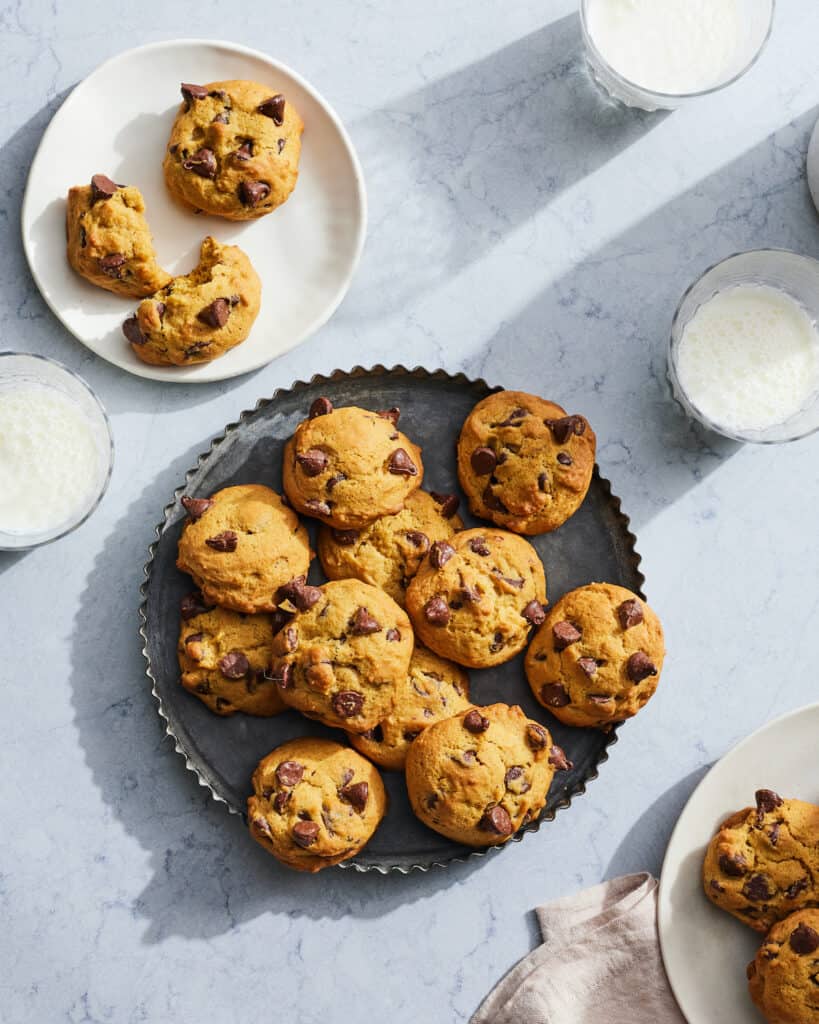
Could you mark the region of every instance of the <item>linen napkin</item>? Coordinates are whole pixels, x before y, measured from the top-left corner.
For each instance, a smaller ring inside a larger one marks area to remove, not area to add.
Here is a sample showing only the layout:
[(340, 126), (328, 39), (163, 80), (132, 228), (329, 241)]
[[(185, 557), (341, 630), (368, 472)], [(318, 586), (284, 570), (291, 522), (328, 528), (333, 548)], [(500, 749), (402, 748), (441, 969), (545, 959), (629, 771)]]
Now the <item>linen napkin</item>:
[(608, 1024), (686, 1024), (673, 997), (662, 964), (656, 926), (657, 882), (648, 872), (621, 877), (536, 909), (544, 943), (517, 964), (489, 995), (472, 1018), (470, 1024), (599, 1024), (602, 1019)]

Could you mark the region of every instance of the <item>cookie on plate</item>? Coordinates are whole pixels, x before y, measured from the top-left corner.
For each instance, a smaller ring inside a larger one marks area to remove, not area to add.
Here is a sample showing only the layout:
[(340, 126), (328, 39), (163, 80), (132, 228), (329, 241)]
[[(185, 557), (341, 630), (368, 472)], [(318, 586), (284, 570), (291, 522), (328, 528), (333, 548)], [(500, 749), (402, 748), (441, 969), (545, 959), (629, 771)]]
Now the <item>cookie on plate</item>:
[(268, 214), (287, 200), (296, 185), (303, 123), (292, 103), (274, 87), (250, 81), (232, 80), (201, 85), (182, 83), (183, 101), (173, 125), (163, 165), (166, 184), (173, 196), (196, 212), (202, 211), (234, 220), (250, 220)]
[(461, 531), (447, 541), (434, 543), (407, 591), (407, 607), (417, 635), (424, 644), (439, 655), (469, 667), (479, 668), (500, 664), (509, 660), (525, 647), (532, 626), (539, 625), (545, 617), (546, 583), (544, 569), (534, 548), (518, 535), (497, 529), (487, 528)]
[(394, 515), (384, 516), (359, 530), (339, 530), (323, 525), (319, 530), (317, 546), (319, 558), (329, 579), (357, 578), (381, 588), (403, 607), (406, 600), (406, 589), (431, 545), (437, 541), (446, 540), (463, 527), (463, 521), (454, 513), (451, 502), (437, 500), (426, 491), (418, 490), (408, 496), (402, 510)]
[(595, 436), (585, 417), (568, 414), (558, 405), (525, 392), (501, 391), (487, 397), (477, 404), (464, 422), (458, 442), (458, 474), (472, 513), (514, 532), (533, 535), (555, 530), (577, 511), (587, 493), (595, 463)]
[(757, 931), (764, 932), (796, 910), (819, 906), (819, 807), (803, 801), (783, 799), (772, 790), (761, 789), (755, 793), (756, 807), (740, 810), (723, 822), (707, 849), (703, 865), (703, 883), (706, 896), (714, 903)]
[(348, 738), (354, 747), (381, 767), (390, 770), (403, 770), (410, 745), (421, 732), (435, 722), (452, 716), (470, 707), (468, 677), (464, 669), (417, 645), (413, 652), (407, 676), (397, 690), (393, 710), (375, 728), (361, 734), (348, 733)]
[(525, 658), (525, 671), (535, 698), (567, 725), (604, 727), (635, 715), (653, 695), (658, 685), (665, 652), (662, 626), (657, 616), (647, 604), (627, 589), (607, 583), (592, 583), (565, 594), (553, 607), (533, 639)]
[(245, 613), (272, 612), (278, 608), (278, 589), (296, 578), (306, 575), (312, 555), (306, 530), (276, 492), (263, 485), (247, 484), (224, 488), (208, 498), (182, 497), (182, 503), (188, 513), (179, 542), (177, 567), (192, 576), (207, 602)]
[(285, 703), (328, 726), (359, 733), (373, 728), (390, 714), (399, 688), (406, 678), (414, 643), (413, 633), (406, 613), (383, 591), (357, 580), (332, 581), (321, 587), (306, 586), (302, 578), (279, 590), (280, 608), (296, 613), (292, 621), (274, 637), (271, 673), (279, 687)]
[[(211, 711), (226, 717), (238, 711), (257, 716), (272, 716), (286, 709), (278, 689), (268, 673), (273, 636), (277, 624), (273, 616), (263, 613), (248, 615), (216, 607), (197, 612), (195, 605), (204, 599), (199, 595), (189, 595), (183, 607), (178, 647), (182, 686), (201, 700)], [(195, 614), (187, 614), (193, 603)]]
[(90, 185), (73, 187), (69, 190), (67, 205), (67, 259), (73, 269), (91, 283), (117, 294), (138, 298), (150, 295), (170, 282), (171, 276), (157, 264), (150, 230), (146, 221), (144, 200), (138, 189), (132, 186), (117, 185), (105, 175), (95, 174)]
[(554, 772), (571, 767), (562, 750), (554, 745), (548, 731), (541, 725), (527, 719), (520, 707), (499, 703), (487, 707), (475, 708), (429, 726), (410, 746), (406, 761), (406, 779), (412, 809), (424, 824), (456, 842), (471, 846), (489, 846), (505, 842), (524, 824), (537, 817), (544, 806)]
[(754, 959), (748, 966), (749, 991), (754, 1002), (770, 1024), (815, 1024), (819, 1019), (819, 908), (797, 911), (773, 926)]
[(422, 451), (397, 429), (398, 409), (377, 413), (354, 407), (334, 408), (327, 398), (319, 398), (312, 404), (308, 419), (301, 423), (285, 447), (283, 458), (283, 487), (290, 501), (298, 511), (316, 518), (337, 529), (360, 529), (382, 516), (400, 512), (409, 496), (420, 487), (423, 477)]
[(388, 799), (377, 768), (351, 749), (333, 741), (303, 737), (283, 744), (260, 761), (252, 777), (253, 795), (248, 798), (248, 822), (251, 836), (285, 865), (302, 871), (315, 872), (355, 856), (369, 841), (385, 814)]
[(188, 274), (177, 277), (150, 298), (142, 301), (134, 314), (123, 323), (123, 333), (137, 356), (146, 363), (158, 365), (188, 365), (211, 361), (247, 339), (259, 311), (261, 298), (261, 283), (246, 254), (237, 246), (222, 245), (209, 236), (202, 241), (199, 264)]

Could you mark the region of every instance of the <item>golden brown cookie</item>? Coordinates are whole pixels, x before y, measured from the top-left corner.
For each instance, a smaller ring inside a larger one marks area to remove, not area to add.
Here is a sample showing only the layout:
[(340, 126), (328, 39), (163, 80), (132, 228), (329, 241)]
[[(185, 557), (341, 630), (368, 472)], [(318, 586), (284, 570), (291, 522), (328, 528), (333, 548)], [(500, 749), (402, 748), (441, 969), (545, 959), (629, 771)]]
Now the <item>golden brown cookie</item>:
[(279, 589), (307, 573), (312, 556), (307, 533), (292, 510), (285, 506), (278, 494), (263, 485), (247, 484), (224, 488), (208, 498), (182, 497), (182, 503), (189, 513), (179, 541), (177, 567), (190, 574), (208, 602), (245, 613), (274, 612), (280, 603)]
[(385, 814), (388, 800), (377, 768), (351, 749), (330, 740), (302, 738), (285, 743), (263, 758), (252, 775), (253, 794), (248, 800), (248, 820), (251, 836), (285, 865), (298, 870), (315, 872), (355, 856), (369, 841)]
[(188, 596), (183, 606), (178, 648), (182, 686), (197, 697), (213, 712), (227, 717), (237, 711), (256, 716), (272, 716), (286, 709), (277, 687), (268, 672), (274, 631), (280, 624), (269, 614), (248, 615), (217, 607), (199, 610), (204, 599), (198, 594)]
[(256, 82), (231, 80), (201, 85), (182, 83), (183, 101), (173, 125), (163, 165), (166, 185), (174, 197), (197, 212), (202, 211), (234, 220), (249, 220), (265, 215), (286, 201), (296, 186), (303, 122), (290, 101), (274, 87)]
[(304, 714), (329, 726), (356, 732), (372, 729), (390, 714), (399, 688), (406, 678), (414, 643), (412, 630), (405, 612), (383, 591), (357, 580), (330, 581), (322, 587), (309, 587), (301, 583), (286, 589), (281, 608), (298, 611), (293, 620), (274, 638), (271, 673), (278, 684), (284, 701)]
[(96, 174), (88, 186), (77, 186), (69, 189), (67, 205), (67, 258), (73, 269), (91, 283), (117, 294), (138, 298), (150, 295), (170, 282), (171, 276), (158, 265), (152, 242), (152, 236), (146, 220), (144, 200), (137, 187), (117, 185), (105, 175)]
[(470, 707), (468, 676), (463, 669), (420, 646), (415, 646), (406, 678), (398, 688), (393, 709), (375, 728), (361, 734), (348, 733), (348, 738), (354, 747), (381, 767), (390, 770), (403, 770), (410, 745), (425, 728)]
[(465, 421), (458, 442), (458, 476), (474, 514), (515, 532), (532, 535), (554, 530), (567, 520), (580, 506), (587, 492), (594, 468), (596, 442), (594, 433), (584, 417), (577, 415), (568, 416), (560, 406), (524, 392), (502, 391), (487, 397), (477, 404)]
[(554, 745), (545, 727), (527, 719), (520, 707), (499, 703), (486, 707), (474, 708), (430, 726), (411, 744), (406, 761), (407, 787), (413, 811), (424, 824), (454, 841), (472, 846), (489, 846), (505, 842), (524, 824), (537, 817), (544, 806), (554, 772), (571, 767), (562, 750)]
[(158, 365), (188, 365), (211, 361), (247, 339), (259, 311), (261, 298), (261, 283), (247, 256), (236, 246), (222, 245), (209, 236), (202, 241), (199, 264), (188, 274), (177, 277), (150, 298), (142, 301), (134, 314), (123, 323), (123, 332), (137, 356), (146, 363)]
[(565, 594), (553, 607), (533, 639), (525, 658), (525, 671), (535, 698), (565, 724), (576, 726), (606, 726), (635, 715), (652, 696), (658, 685), (665, 652), (662, 626), (656, 615), (648, 605), (629, 590), (608, 583), (593, 583)]
[(756, 807), (740, 810), (723, 822), (707, 849), (703, 865), (703, 882), (705, 894), (712, 902), (755, 930), (765, 932), (775, 923), (797, 910), (819, 906), (819, 807), (799, 800), (784, 800), (772, 790), (756, 791)]
[(324, 572), (331, 579), (356, 578), (381, 588), (404, 608), (406, 599), (406, 589), (431, 545), (437, 541), (446, 540), (463, 527), (463, 522), (451, 508), (452, 503), (437, 501), (427, 492), (418, 490), (408, 496), (403, 509), (395, 515), (384, 516), (359, 530), (339, 530), (323, 525), (319, 530), (317, 548)]
[(819, 909), (806, 909), (792, 914), (773, 926), (753, 961), (748, 966), (749, 991), (754, 1002), (770, 1024), (815, 1024), (819, 1019)]
[(407, 590), (407, 608), (417, 635), (424, 644), (439, 655), (469, 667), (487, 667), (508, 661), (525, 647), (531, 627), (543, 622), (546, 582), (543, 567), (534, 548), (525, 539), (505, 531), (487, 528), (462, 531), (449, 540), (435, 543)]
[(319, 398), (312, 404), (308, 419), (302, 422), (285, 447), (283, 459), (283, 487), (290, 501), (298, 511), (316, 518), (337, 529), (360, 529), (382, 516), (400, 512), (409, 496), (420, 487), (423, 477), (422, 451), (397, 429), (398, 409), (377, 413), (354, 407), (334, 409), (327, 398)]

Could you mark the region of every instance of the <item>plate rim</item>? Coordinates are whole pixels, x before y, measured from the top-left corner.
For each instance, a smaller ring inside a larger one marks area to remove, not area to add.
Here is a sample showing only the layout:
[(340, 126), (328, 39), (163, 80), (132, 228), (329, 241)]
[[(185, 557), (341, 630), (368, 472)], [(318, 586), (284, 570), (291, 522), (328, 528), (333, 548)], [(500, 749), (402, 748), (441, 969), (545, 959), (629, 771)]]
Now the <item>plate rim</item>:
[[(248, 419), (283, 395), (304, 390), (317, 384), (332, 383), (344, 379), (366, 378), (381, 375), (442, 380), (485, 388), (490, 393), (506, 390), (500, 385), (491, 385), (482, 377), (472, 378), (462, 371), (452, 373), (440, 367), (433, 370), (417, 365), (413, 369), (399, 363), (388, 367), (380, 363), (367, 367), (357, 364), (348, 370), (337, 368), (328, 374), (316, 373), (307, 380), (297, 379), (288, 386), (276, 388), (270, 397), (259, 398), (253, 407), (243, 410), (237, 419), (227, 424), (221, 433), (212, 438), (208, 447), (197, 456), (195, 465), (185, 472), (183, 480), (173, 491), (171, 499), (163, 508), (162, 520), (154, 526), (154, 539), (148, 547), (148, 559), (143, 566), (143, 579), (139, 587), (138, 628), (146, 672), (166, 736), (173, 741), (175, 752), (184, 759), (186, 768), (195, 775), (199, 785), (208, 790), (213, 800), (225, 806), (230, 814), (246, 820), (246, 814), (235, 809), (218, 793), (192, 760), (177, 736), (164, 706), (148, 650), (147, 619), (148, 592), (157, 548), (169, 525), (169, 518), (191, 479), (224, 441)], [(588, 784), (598, 778), (600, 767), (608, 761), (610, 748), (618, 741), (618, 732), (622, 723), (617, 723), (607, 734), (600, 758), (575, 792), (559, 801), (554, 808), (518, 830), (507, 842), (496, 846), (473, 849), (442, 860), (406, 865), (376, 862), (361, 864), (356, 856), (335, 866), (341, 869), (352, 869), (360, 873), (375, 872), (382, 875), (393, 873), (407, 875), (414, 871), (426, 872), (497, 853), (522, 840), (528, 834), (538, 832), (542, 824), (554, 820), (558, 810), (568, 809), (575, 798), (584, 795)], [(639, 580), (638, 595), (644, 598), (645, 576), (641, 569), (642, 557), (636, 548), (637, 537), (630, 528), (630, 518), (623, 512), (620, 498), (613, 493), (610, 481), (599, 472), (596, 463), (594, 472), (622, 525), (628, 541), (633, 568)]]
[[(69, 93), (51, 116), (43, 132), (29, 166), (20, 209), (20, 233), (27, 265), (39, 293), (51, 312), (70, 335), (87, 350), (119, 370), (141, 378), (172, 384), (195, 385), (212, 384), (255, 372), (299, 346), (320, 330), (336, 312), (346, 296), (360, 264), (369, 224), (369, 209), (366, 185), (362, 165), (351, 137), (335, 108), (318, 89), (290, 66), (262, 51), (233, 41), (184, 36), (145, 43), (112, 55), (96, 66), (70, 89)], [(260, 60), (296, 81), (325, 112), (336, 129), (349, 158), (358, 202), (359, 214), (356, 223), (355, 248), (344, 279), (319, 316), (313, 318), (303, 331), (281, 351), (250, 366), (212, 378), (192, 379), (174, 375), (174, 367), (156, 367), (146, 364), (133, 367), (120, 365), (104, 353), (93, 348), (70, 327), (47, 292), (36, 268), (27, 230), (31, 220), (31, 179), (58, 118), (68, 110), (78, 91), (92, 79), (119, 61), (145, 52), (185, 45), (222, 48)]]

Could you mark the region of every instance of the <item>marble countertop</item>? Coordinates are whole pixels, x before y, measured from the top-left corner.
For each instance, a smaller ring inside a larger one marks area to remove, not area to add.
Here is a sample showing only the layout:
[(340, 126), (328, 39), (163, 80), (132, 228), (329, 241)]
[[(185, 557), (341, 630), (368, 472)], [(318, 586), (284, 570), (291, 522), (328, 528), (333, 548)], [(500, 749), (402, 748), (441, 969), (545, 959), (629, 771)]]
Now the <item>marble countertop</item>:
[[(7, 1022), (224, 1022), (277, 1019), (338, 1024), (355, 1019), (438, 1024), (465, 1021), (500, 975), (537, 941), (533, 905), (629, 870), (658, 870), (675, 817), (706, 768), (740, 738), (778, 713), (817, 699), (814, 657), (819, 559), (816, 537), (818, 437), (785, 447), (742, 447), (697, 431), (668, 399), (664, 350), (676, 301), (695, 275), (729, 252), (776, 245), (819, 256), (819, 225), (804, 179), (804, 157), (819, 103), (814, 41), (819, 37), (819, 5), (780, 0), (772, 42), (758, 66), (737, 86), (667, 116), (607, 108), (584, 74), (576, 2), (453, 0), (447, 3), (283, 0), (273, 8), (199, 0), (56, 4), (0, 2), (4, 76), (0, 162), (0, 329), (3, 347), (47, 353), (81, 372), (100, 394), (113, 418), (118, 457), (110, 489), (98, 512), (72, 536), (39, 551), (0, 557), (3, 771), (0, 777), (0, 1020)], [(209, 800), (164, 737), (145, 676), (135, 624), (141, 569), (162, 505), (212, 435), (274, 388), (334, 367), (404, 360), (484, 376), (492, 383), (538, 391), (591, 416), (600, 441), (599, 458), (636, 529), (650, 599), (666, 623), (669, 657), (659, 693), (624, 730), (597, 782), (551, 825), (497, 856), (425, 875), (383, 877), (330, 870), (315, 878), (288, 873), (243, 835), (239, 822)], [(49, 313), (28, 272), (19, 240), (19, 210), (27, 169), (48, 120), (75, 83), (115, 52), (150, 40), (191, 35), (222, 37), (262, 48), (302, 72), (327, 95), (349, 127), (368, 181), (371, 221), (363, 259), (349, 295), (331, 322), (300, 348), (249, 377), (208, 386), (159, 385), (118, 372), (76, 343)]]

